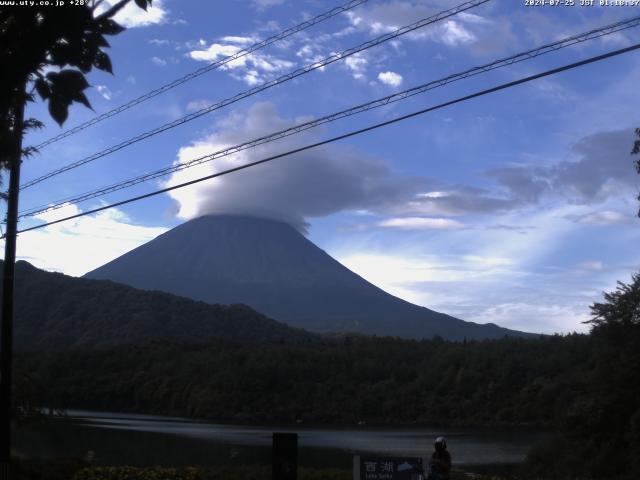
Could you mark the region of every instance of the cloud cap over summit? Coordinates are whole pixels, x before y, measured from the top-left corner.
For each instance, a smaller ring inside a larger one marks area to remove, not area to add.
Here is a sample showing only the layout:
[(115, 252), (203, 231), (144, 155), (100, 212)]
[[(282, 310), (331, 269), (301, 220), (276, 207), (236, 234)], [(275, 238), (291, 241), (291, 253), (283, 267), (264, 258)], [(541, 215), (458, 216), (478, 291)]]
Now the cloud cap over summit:
[[(396, 176), (385, 162), (342, 145), (335, 144), (316, 148), (192, 186), (169, 193), (177, 202), (178, 217), (186, 219), (212, 214), (233, 214), (263, 217), (284, 221), (303, 231), (306, 219), (325, 216), (345, 210), (388, 210), (411, 199), (413, 195), (425, 190), (430, 182), (425, 178)], [(245, 115), (237, 113), (220, 122), (215, 133), (179, 150), (177, 163), (184, 163), (201, 156), (302, 123), (308, 119), (285, 120), (279, 116), (271, 103), (265, 102), (253, 105)], [(320, 138), (317, 133), (306, 132), (222, 158), (174, 174), (164, 185), (171, 186), (199, 177), (211, 174), (317, 142)]]

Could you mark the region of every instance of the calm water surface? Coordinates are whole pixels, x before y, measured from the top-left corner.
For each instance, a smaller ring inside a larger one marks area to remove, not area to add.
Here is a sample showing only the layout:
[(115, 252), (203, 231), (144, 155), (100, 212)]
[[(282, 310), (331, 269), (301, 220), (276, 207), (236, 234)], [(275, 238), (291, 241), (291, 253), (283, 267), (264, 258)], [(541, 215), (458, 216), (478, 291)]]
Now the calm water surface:
[(305, 466), (350, 468), (353, 454), (373, 454), (407, 456), (424, 456), (432, 450), (433, 439), (440, 435), (446, 436), (455, 465), (506, 465), (522, 461), (529, 447), (546, 435), (540, 432), (511, 430), (413, 427), (389, 428), (360, 427), (330, 428), (307, 427), (302, 425), (294, 427), (258, 427), (215, 424), (180, 418), (73, 410), (68, 412), (68, 419), (52, 419), (40, 424), (21, 427), (15, 433), (15, 445), (19, 453), (39, 458), (83, 457), (88, 450), (95, 450), (95, 463), (109, 465), (165, 465), (170, 466), (237, 464), (270, 464), (272, 432), (297, 432), (299, 436), (299, 462)]

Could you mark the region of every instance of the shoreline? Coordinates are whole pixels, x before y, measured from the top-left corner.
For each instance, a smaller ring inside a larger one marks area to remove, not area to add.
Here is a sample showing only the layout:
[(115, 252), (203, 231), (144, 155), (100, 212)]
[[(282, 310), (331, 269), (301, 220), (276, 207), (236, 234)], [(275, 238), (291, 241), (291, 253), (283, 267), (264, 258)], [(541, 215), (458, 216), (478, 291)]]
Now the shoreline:
[[(352, 422), (313, 422), (272, 419), (266, 420), (258, 418), (214, 418), (182, 416), (168, 413), (151, 413), (133, 410), (129, 411), (115, 411), (95, 410), (84, 408), (73, 407), (59, 410), (65, 413), (61, 415), (54, 415), (44, 414), (47, 419), (101, 418), (111, 418), (132, 419), (137, 416), (141, 419), (196, 423), (216, 425), (227, 427), (239, 426), (244, 427), (275, 428), (332, 429), (352, 429), (356, 428), (369, 429), (380, 429), (411, 428), (420, 429), (431, 428), (488, 430), (509, 432), (516, 430), (520, 432), (547, 434), (552, 434), (551, 424), (516, 423), (496, 422), (490, 423), (440, 422), (436, 421), (420, 422), (385, 421), (373, 422), (356, 421)], [(92, 415), (76, 415), (79, 413), (84, 413)], [(48, 410), (47, 406), (42, 410)]]

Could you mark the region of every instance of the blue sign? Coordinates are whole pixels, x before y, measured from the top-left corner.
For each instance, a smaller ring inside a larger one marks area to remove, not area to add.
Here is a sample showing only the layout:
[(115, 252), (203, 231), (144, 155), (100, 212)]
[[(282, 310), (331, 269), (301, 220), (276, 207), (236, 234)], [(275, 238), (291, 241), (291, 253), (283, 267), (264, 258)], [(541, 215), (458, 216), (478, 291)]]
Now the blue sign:
[(416, 480), (420, 479), (423, 472), (423, 462), (422, 458), (412, 457), (360, 457), (358, 464), (359, 476), (354, 475), (354, 480)]

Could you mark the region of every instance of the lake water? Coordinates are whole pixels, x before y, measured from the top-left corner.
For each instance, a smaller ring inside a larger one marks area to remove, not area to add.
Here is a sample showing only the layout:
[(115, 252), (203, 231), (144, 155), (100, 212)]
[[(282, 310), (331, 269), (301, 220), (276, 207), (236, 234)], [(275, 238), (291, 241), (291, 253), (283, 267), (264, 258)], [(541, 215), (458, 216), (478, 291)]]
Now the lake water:
[(494, 466), (513, 464), (523, 460), (529, 447), (544, 437), (544, 433), (512, 430), (413, 427), (391, 428), (358, 427), (330, 428), (301, 426), (291, 427), (257, 427), (215, 424), (187, 419), (146, 415), (123, 414), (75, 410), (69, 411), (67, 419), (51, 419), (41, 423), (20, 427), (15, 433), (15, 446), (18, 453), (31, 457), (46, 458), (84, 457), (89, 450), (95, 450), (95, 463), (106, 465), (160, 465), (169, 466), (243, 464), (270, 464), (272, 432), (296, 432), (299, 436), (299, 462), (302, 466), (351, 468), (353, 454), (372, 454), (406, 456), (424, 456), (431, 452), (434, 438), (440, 435), (446, 436), (455, 465)]

